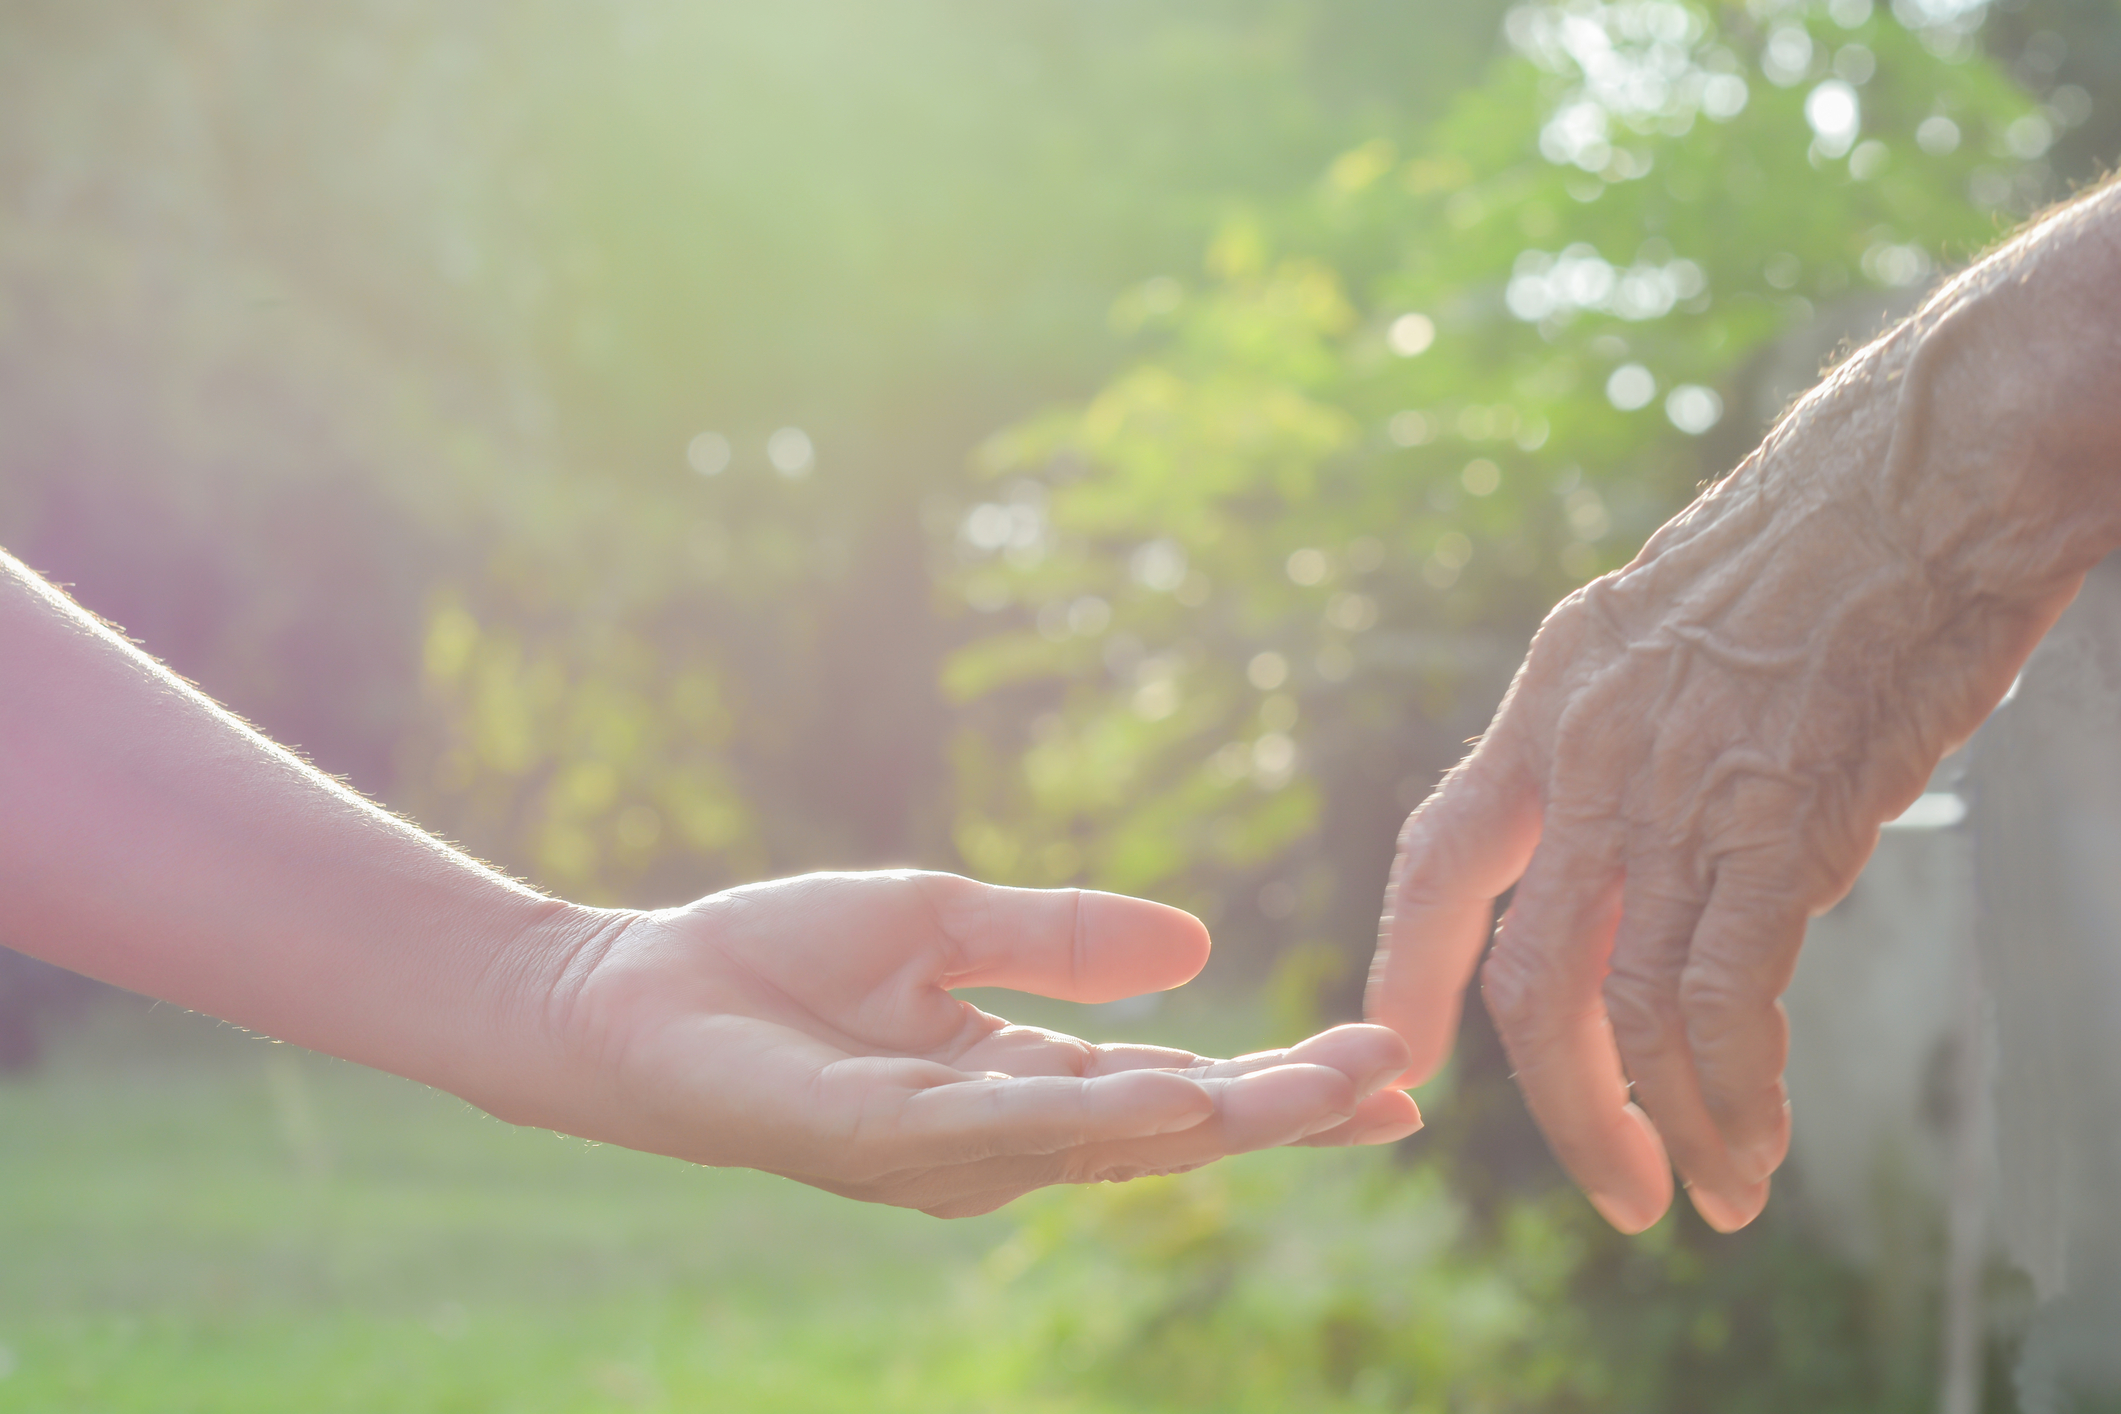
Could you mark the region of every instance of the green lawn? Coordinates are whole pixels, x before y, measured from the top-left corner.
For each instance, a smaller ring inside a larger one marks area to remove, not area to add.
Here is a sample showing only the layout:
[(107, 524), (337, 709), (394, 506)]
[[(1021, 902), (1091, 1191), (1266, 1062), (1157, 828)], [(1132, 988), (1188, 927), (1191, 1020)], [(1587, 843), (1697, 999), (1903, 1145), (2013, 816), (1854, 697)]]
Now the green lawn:
[[(67, 1026), (43, 1071), (0, 1085), (0, 1414), (410, 1414), (656, 1410), (887, 1414), (1278, 1414), (1338, 1411), (1884, 1409), (1921, 1407), (1920, 1389), (1886, 1398), (1859, 1323), (1861, 1287), (1784, 1234), (1717, 1239), (1674, 1217), (1640, 1240), (1613, 1238), (1569, 1192), (1514, 1199), (1485, 1227), (1472, 1226), (1441, 1165), (1378, 1152), (1288, 1150), (1248, 1156), (1182, 1178), (1048, 1192), (981, 1219), (952, 1223), (847, 1201), (753, 1173), (709, 1170), (503, 1125), (444, 1095), (180, 1013), (114, 997)], [(1187, 997), (1150, 1020), (1032, 1003), (1016, 1011), (1092, 1034), (1121, 1031), (1227, 1053), (1265, 1030), (1256, 1014)]]
[(1009, 1213), (956, 1223), (852, 1203), (758, 1174), (710, 1170), (506, 1126), (436, 1092), (164, 1009), (114, 999), (72, 1024), (42, 1071), (0, 1089), (0, 1409), (12, 1411), (548, 1411), (702, 1409), (777, 1411), (1121, 1410), (1135, 1408), (1076, 1391), (1024, 1333), (1040, 1295), (986, 1276), (981, 1263), (1018, 1229)]

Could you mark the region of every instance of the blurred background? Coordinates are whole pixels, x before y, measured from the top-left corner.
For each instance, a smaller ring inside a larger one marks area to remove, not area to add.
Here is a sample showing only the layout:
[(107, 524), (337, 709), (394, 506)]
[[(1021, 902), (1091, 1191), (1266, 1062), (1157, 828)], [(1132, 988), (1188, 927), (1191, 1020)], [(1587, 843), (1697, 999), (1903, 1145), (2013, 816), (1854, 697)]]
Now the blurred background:
[[(1738, 461), (1827, 361), (2121, 149), (2121, 10), (2106, 0), (1748, 1), (1243, 0), (1135, 6), (1101, 0), (500, 3), (10, 0), (0, 29), (0, 544), (318, 766), (541, 887), (591, 902), (660, 905), (768, 874), (897, 863), (1149, 894), (1200, 912), (1218, 951), (1191, 992), (1099, 1008), (993, 1006), (1087, 1034), (1246, 1050), (1355, 1015), (1395, 827), (1487, 719), (1539, 616)], [(1719, 1238), (1683, 1212), (1633, 1242), (1606, 1233), (1545, 1155), (1476, 1005), (1452, 1069), (1421, 1093), (1430, 1128), (1392, 1153), (1262, 1155), (1181, 1179), (1042, 1196), (958, 1225), (505, 1128), (441, 1096), (124, 998), (0, 952), (0, 1407), (31, 1409), (1811, 1410), (2004, 1409), (2033, 1294), (1983, 1246), (1955, 1299), (1948, 1186), (1872, 1161), (1883, 1124), (1929, 1169), (1952, 1147), (1951, 951), (1913, 942), (1927, 1012), (1889, 1058), (1822, 1045), (1815, 1134), (1753, 1230)], [(1874, 889), (1825, 927), (1857, 950), (1912, 924)], [(1959, 866), (1888, 843), (1911, 899)], [(1850, 1075), (1891, 1073), (1871, 1112), (1834, 1110)]]

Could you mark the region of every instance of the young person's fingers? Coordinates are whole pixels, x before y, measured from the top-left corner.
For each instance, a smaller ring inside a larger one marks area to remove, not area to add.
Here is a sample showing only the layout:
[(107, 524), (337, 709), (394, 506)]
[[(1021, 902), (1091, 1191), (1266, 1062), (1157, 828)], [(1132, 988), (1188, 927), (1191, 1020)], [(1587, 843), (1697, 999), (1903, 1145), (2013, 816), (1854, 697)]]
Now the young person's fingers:
[(856, 1117), (846, 1151), (857, 1169), (879, 1171), (958, 1165), (1001, 1156), (1045, 1156), (1095, 1144), (1169, 1134), (1197, 1127), (1215, 1115), (1218, 1101), (1207, 1087), (1167, 1070), (1135, 1070), (1086, 1079), (1072, 1076), (974, 1076), (921, 1062), (887, 1062), (851, 1070), (870, 1070), (866, 1092), (844, 1096)]
[(1214, 1097), (1214, 1117), (1186, 1130), (1132, 1139), (1093, 1142), (1050, 1153), (1003, 1155), (908, 1175), (888, 1193), (887, 1200), (945, 1217), (988, 1211), (1020, 1194), (1051, 1184), (1118, 1181), (1191, 1169), (1236, 1153), (1288, 1144), (1341, 1125), (1357, 1110), (1358, 1102), (1345, 1075), (1328, 1067), (1287, 1065), (1235, 1077), (1200, 1082)]
[(1363, 1097), (1356, 1083), (1337, 1067), (1299, 1062), (1291, 1062), (1231, 1078), (1200, 1081), (1215, 1094), (1220, 1141), (1227, 1155), (1280, 1146), (1336, 1125), (1354, 1113)]
[(1407, 1051), (1403, 1040), (1389, 1028), (1373, 1024), (1351, 1023), (1333, 1027), (1293, 1046), (1222, 1060), (1202, 1061), (1187, 1073), (1195, 1079), (1229, 1078), (1286, 1065), (1310, 1065), (1331, 1067), (1349, 1078), (1359, 1095), (1367, 1096), (1401, 1075), (1407, 1064)]
[(1295, 1141), (1298, 1145), (1312, 1147), (1332, 1147), (1390, 1143), (1407, 1137), (1423, 1128), (1423, 1120), (1416, 1102), (1405, 1091), (1386, 1089), (1370, 1095), (1359, 1104), (1354, 1114), (1336, 1126)]
[(1630, 855), (1620, 920), (1603, 989), (1604, 1003), (1625, 1074), (1632, 1080), (1634, 1102), (1648, 1114), (1680, 1174), (1688, 1181), (1689, 1198), (1713, 1228), (1730, 1232), (1752, 1221), (1766, 1201), (1766, 1185), (1759, 1177), (1741, 1174), (1703, 1100), (1679, 1002), (1680, 982), (1706, 899), (1690, 872), (1669, 854), (1637, 848)]
[(967, 1049), (941, 1057), (956, 1069), (975, 1073), (995, 1072), (1011, 1076), (1058, 1075), (1083, 1077), (1144, 1069), (1190, 1072), (1211, 1063), (1203, 1057), (1175, 1048), (1126, 1043), (1100, 1045), (1044, 1028), (1012, 1024), (985, 1034)]
[(1619, 909), (1620, 881), (1609, 827), (1600, 821), (1581, 819), (1549, 824), (1537, 854), (1520, 885), (1483, 972), (1483, 990), (1526, 1100), (1558, 1159), (1608, 1221), (1624, 1232), (1638, 1232), (1655, 1222), (1670, 1204), (1671, 1176), (1664, 1148), (1643, 1112), (1631, 1103), (1600, 993)]
[(926, 874), (912, 876), (932, 907), (950, 951), (942, 984), (947, 987), (995, 986), (1081, 1002), (1101, 1002), (1178, 986), (1194, 977), (1207, 960), (1210, 944), (1205, 925), (1185, 911), (1146, 900), (1088, 890), (1034, 890), (986, 885), (952, 875)]
[(1084, 1043), (1087, 1048), (1086, 1064), (1082, 1073), (1086, 1076), (1118, 1073), (1122, 1071), (1153, 1068), (1181, 1071), (1196, 1079), (1204, 1068), (1218, 1063), (1212, 1059), (1179, 1049), (1140, 1043), (1110, 1043)]
[[(990, 1161), (976, 1178), (953, 1174), (949, 1183), (953, 1189), (968, 1179), (978, 1185), (976, 1192), (956, 1192), (951, 1198), (920, 1206), (932, 1215), (942, 1217), (972, 1216), (995, 1210), (1039, 1185), (1060, 1181), (1124, 1181), (1132, 1177), (1190, 1172), (1224, 1155), (1175, 1163), (1169, 1155), (1136, 1156), (1135, 1163), (1151, 1165), (1135, 1172), (1116, 1156), (1086, 1157), (1079, 1166), (1086, 1179), (1070, 1180), (1029, 1173), (1012, 1161)], [(1423, 1121), (1411, 1097), (1399, 1090), (1384, 1090), (1361, 1102), (1354, 1115), (1326, 1130), (1291, 1141), (1295, 1146), (1334, 1147), (1387, 1144), (1401, 1140), (1420, 1130)], [(1007, 1180), (1001, 1187), (987, 1187), (998, 1168), (1009, 1168)]]
[(1535, 781), (1514, 749), (1508, 724), (1499, 719), (1495, 731), (1404, 824), (1388, 887), (1366, 997), (1367, 1016), (1397, 1031), (1410, 1051), (1402, 1082), (1416, 1085), (1433, 1075), (1448, 1054), (1456, 1034), (1465, 990), (1491, 929), (1493, 901), (1521, 875), (1540, 837), (1540, 806)]
[(1360, 1095), (1367, 1096), (1383, 1088), (1405, 1073), (1413, 1060), (1403, 1037), (1394, 1030), (1377, 1024), (1350, 1023), (1336, 1026), (1300, 1042), (1286, 1051), (1287, 1063), (1325, 1065), (1341, 1071), (1354, 1082)]
[(1224, 1079), (1291, 1064), (1327, 1066), (1341, 1071), (1363, 1096), (1375, 1091), (1405, 1070), (1406, 1052), (1403, 1041), (1387, 1027), (1352, 1023), (1331, 1028), (1295, 1045), (1224, 1060), (1172, 1048), (1135, 1043), (1093, 1043), (1038, 1027), (1012, 1025), (990, 1033), (969, 1049), (948, 1058), (953, 1069), (973, 1073), (996, 1072), (1011, 1076), (1077, 1076), (1085, 1078), (1146, 1069), (1173, 1071), (1195, 1080)]

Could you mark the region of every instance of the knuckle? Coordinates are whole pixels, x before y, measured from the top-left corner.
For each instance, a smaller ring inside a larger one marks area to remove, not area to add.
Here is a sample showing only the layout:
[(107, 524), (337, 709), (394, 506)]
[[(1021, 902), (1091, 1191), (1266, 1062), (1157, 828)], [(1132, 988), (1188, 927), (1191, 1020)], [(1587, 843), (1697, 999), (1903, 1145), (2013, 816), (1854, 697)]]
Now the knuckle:
[(1616, 973), (1609, 975), (1603, 986), (1603, 997), (1616, 1044), (1623, 1054), (1643, 1057), (1658, 1055), (1671, 1049), (1676, 1036), (1676, 1002), (1667, 987), (1642, 977)]
[(1757, 1021), (1762, 1009), (1762, 1001), (1748, 981), (1728, 967), (1713, 965), (1689, 968), (1682, 977), (1679, 990), (1679, 1005), (1693, 1037), (1724, 1037)]
[(1481, 969), (1482, 992), (1488, 1008), (1499, 1027), (1508, 1033), (1522, 1032), (1535, 1026), (1547, 1009), (1543, 971), (1526, 956), (1524, 950), (1497, 945)]
[(1437, 803), (1452, 777), (1446, 776), (1444, 782), (1406, 817), (1398, 834), (1397, 845), (1401, 858), (1415, 865), (1423, 858), (1434, 841), (1436, 832), (1432, 824)]
[(1787, 1090), (1780, 1076), (1777, 1072), (1748, 1090), (1745, 1094), (1722, 1102), (1722, 1108), (1730, 1113), (1751, 1121), (1757, 1129), (1772, 1130), (1785, 1125), (1788, 1112)]
[(1439, 851), (1419, 849), (1407, 858), (1398, 882), (1398, 896), (1402, 903), (1410, 905), (1449, 895), (1457, 874)]
[(1404, 821), (1399, 838), (1402, 847), (1411, 851), (1432, 852), (1438, 847), (1449, 845), (1457, 835), (1451, 818), (1479, 800), (1486, 774), (1481, 767), (1480, 747), (1443, 774), (1432, 790)]
[(1555, 604), (1543, 620), (1535, 636), (1532, 653), (1532, 662), (1574, 646), (1593, 614), (1590, 599), (1596, 580), (1575, 590)]
[(1607, 574), (1580, 586), (1553, 607), (1542, 622), (1534, 640), (1531, 662), (1571, 655), (1582, 650), (1613, 618), (1616, 575)]

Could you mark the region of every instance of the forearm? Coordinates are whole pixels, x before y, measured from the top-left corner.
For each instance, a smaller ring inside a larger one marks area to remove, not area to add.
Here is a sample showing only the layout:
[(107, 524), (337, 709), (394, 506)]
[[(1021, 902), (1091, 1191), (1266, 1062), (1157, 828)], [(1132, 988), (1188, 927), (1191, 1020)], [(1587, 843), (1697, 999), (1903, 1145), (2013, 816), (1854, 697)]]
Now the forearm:
[[(1811, 740), (1856, 741), (1876, 731), (1878, 712), (1936, 713), (1917, 736), (1943, 750), (1977, 725), (2091, 564), (2121, 544), (2121, 186), (2088, 196), (2037, 224), (1937, 292), (1915, 316), (1850, 358), (1789, 413), (1738, 470), (1652, 538), (1629, 569), (1593, 592), (1623, 631), (1708, 655), (1763, 684), (1755, 738), (1783, 765), (1795, 765)], [(1925, 690), (1920, 660), (1956, 640), (1952, 660), (1980, 665), (1970, 676), (1953, 667), (1950, 694)], [(1767, 692), (1765, 683), (1787, 677), (1796, 690)]]
[(1206, 959), (1206, 931), (1179, 910), (1110, 895), (1001, 889), (915, 872), (805, 877), (711, 896), (688, 908), (645, 913), (582, 909), (545, 898), (478, 865), (300, 763), (163, 670), (0, 553), (0, 943), (276, 1036), (446, 1088), (507, 1119), (701, 1162), (759, 1167), (845, 1194), (953, 1215), (986, 1211), (1033, 1187), (1189, 1169), (1236, 1151), (1283, 1143), (1388, 1142), (1419, 1126), (1411, 1100), (1381, 1087), (1405, 1066), (1405, 1048), (1379, 1028), (1343, 1027), (1294, 1049), (1221, 1062), (1154, 1047), (1104, 1047), (1000, 1021), (952, 997), (950, 987), (994, 984), (1095, 1001), (1178, 984)]
[(1915, 316), (1849, 359), (1799, 404), (1710, 502), (1759, 498), (1783, 518), (1853, 499), (1884, 549), (1918, 565), (1943, 596), (1960, 598), (2043, 593), (2053, 581), (2080, 574), (2121, 540), (2121, 184), (2086, 195), (2033, 225), (1938, 290)]
[(1565, 1165), (1619, 1227), (1639, 1231), (1670, 1201), (1669, 1157), (1709, 1221), (1727, 1231), (1758, 1214), (1789, 1134), (1780, 1076), (1789, 1036), (1779, 1007), (1810, 917), (1845, 894), (1888, 821), (1921, 792), (1939, 757), (1978, 728), (2096, 559), (2121, 545), (2121, 189), (2107, 188), (2049, 217), (1940, 290), (1915, 317), (1855, 354), (1785, 416), (1744, 464), (1658, 532), (1625, 569), (1586, 585), (1549, 615), (1489, 732), (1407, 824), (1389, 893), (1370, 1005), (1408, 1038), (1419, 1081), (1442, 1060), (1462, 986), (1488, 943), (1493, 899), (1514, 890), (1483, 971), (1485, 995), (1533, 1111)]
[(2057, 576), (2077, 575), (2121, 543), (2121, 321), (2121, 187), (2108, 186), (2049, 215), (1941, 289), (1910, 324), (1907, 337), (1869, 373), (1898, 381), (1892, 444), (1879, 489), (1888, 506), (1899, 506), (1914, 535), (1910, 546), (1945, 592), (1979, 596), (2033, 592)]
[(0, 943), (60, 965), (288, 1040), (445, 1087), (474, 1099), (502, 1093), (507, 1071), (542, 1068), (540, 1002), (575, 938), (599, 920), (496, 874), (357, 796), (258, 735), (122, 640), (11, 559), (0, 553)]

